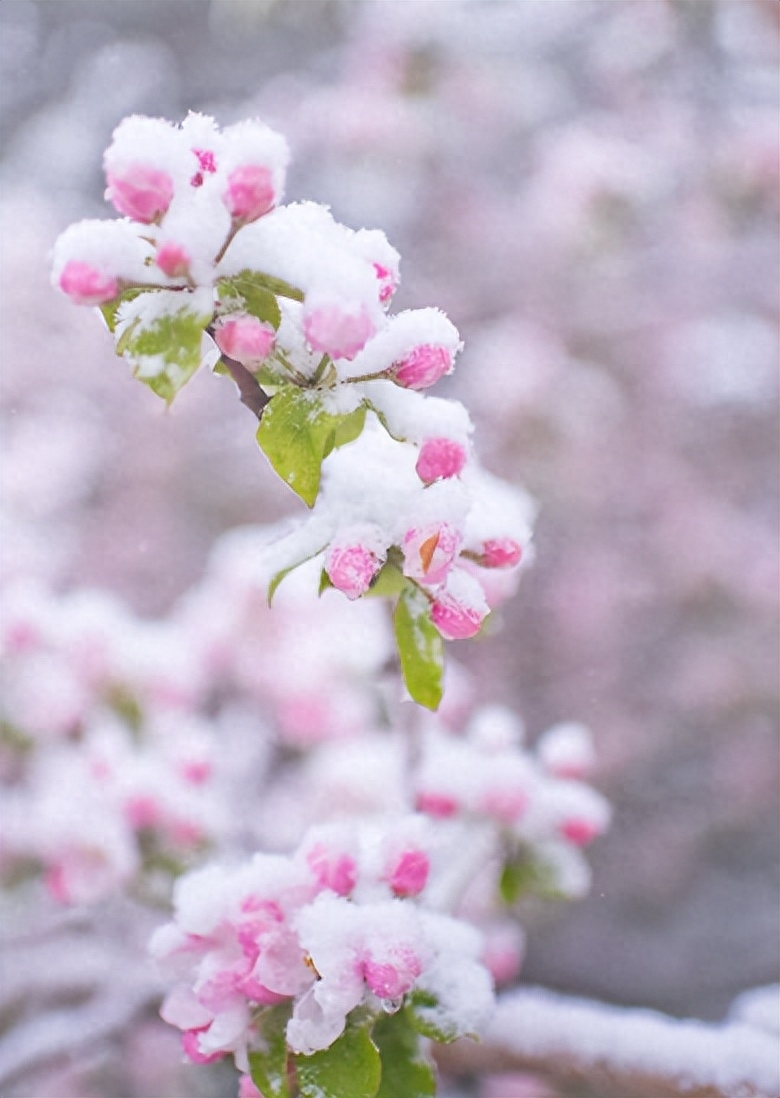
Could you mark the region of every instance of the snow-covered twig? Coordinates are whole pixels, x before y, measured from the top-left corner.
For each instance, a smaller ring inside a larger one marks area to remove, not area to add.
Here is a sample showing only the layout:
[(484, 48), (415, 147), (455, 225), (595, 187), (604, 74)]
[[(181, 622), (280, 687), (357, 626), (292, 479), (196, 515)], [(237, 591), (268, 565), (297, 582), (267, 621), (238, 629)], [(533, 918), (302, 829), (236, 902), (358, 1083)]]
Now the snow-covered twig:
[(482, 1043), (460, 1042), (440, 1052), (440, 1063), (454, 1073), (523, 1070), (537, 1071), (564, 1087), (576, 1085), (604, 1098), (776, 1098), (780, 1093), (780, 1067), (778, 1035), (735, 1018), (719, 1024), (677, 1019), (646, 1009), (628, 1009), (556, 994), (543, 989), (529, 988), (506, 995), (499, 1005)]

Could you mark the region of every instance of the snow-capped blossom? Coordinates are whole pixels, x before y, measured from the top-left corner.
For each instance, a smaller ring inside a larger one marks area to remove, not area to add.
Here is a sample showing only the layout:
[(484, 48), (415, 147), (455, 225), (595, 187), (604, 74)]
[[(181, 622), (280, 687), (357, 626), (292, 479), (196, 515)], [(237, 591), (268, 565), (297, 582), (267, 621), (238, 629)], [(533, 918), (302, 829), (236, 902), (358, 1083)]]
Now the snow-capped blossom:
[(365, 593), (384, 562), (386, 554), (386, 547), (380, 528), (373, 526), (343, 529), (331, 543), (326, 556), (324, 568), (332, 584), (351, 599), (355, 599)]
[(267, 358), (275, 343), (275, 331), (271, 326), (249, 315), (229, 315), (218, 319), (214, 329), (214, 339), (221, 352), (251, 368), (258, 366)]
[(298, 851), (298, 857), (303, 859), (319, 889), (328, 889), (340, 896), (347, 896), (353, 891), (358, 879), (358, 860), (357, 845), (353, 829), (336, 825), (310, 830)]
[(461, 538), (459, 531), (447, 522), (439, 522), (411, 528), (404, 536), (402, 547), (404, 554), (404, 574), (411, 578), (430, 585), (436, 585), (442, 582), (449, 572), (460, 548)]
[(535, 788), (533, 801), (529, 811), (520, 823), (518, 834), (531, 840), (564, 840), (574, 846), (585, 846), (605, 831), (609, 825), (611, 814), (609, 804), (602, 795), (592, 788), (580, 782), (562, 779), (544, 779), (540, 777)]
[(427, 485), (439, 479), (445, 479), (456, 476), (461, 472), (467, 461), (467, 452), (465, 447), (457, 441), (444, 437), (432, 437), (427, 439), (420, 448), (419, 454), (415, 468), (419, 477)]
[(184, 246), (173, 241), (167, 241), (160, 244), (157, 249), (155, 258), (158, 266), (165, 275), (173, 279), (185, 277), (188, 275), (191, 262), (191, 256), (189, 252)]
[(541, 736), (536, 747), (537, 757), (547, 772), (558, 778), (578, 780), (586, 779), (592, 772), (595, 764), (595, 751), (591, 733), (585, 726), (575, 722), (566, 722), (552, 727)]
[(400, 255), (389, 243), (384, 233), (380, 230), (363, 228), (355, 232), (350, 239), (356, 252), (371, 262), (379, 283), (379, 300), (384, 306), (388, 305), (399, 283)]
[(454, 568), (448, 573), (445, 587), (437, 592), (432, 602), (431, 620), (443, 637), (450, 640), (464, 639), (477, 635), (490, 609), (481, 586), (474, 578), (461, 568)]
[(147, 224), (157, 221), (165, 214), (178, 187), (186, 185), (197, 164), (194, 156), (187, 147), (180, 130), (164, 120), (139, 116), (132, 116), (123, 120), (114, 131), (112, 142), (103, 157), (107, 183), (106, 198), (111, 201), (119, 212), (136, 221)]
[(323, 292), (317, 292), (307, 297), (304, 307), (303, 328), (307, 342), (315, 350), (329, 354), (332, 358), (352, 360), (365, 345), (375, 331), (374, 321), (362, 302), (347, 302), (330, 296)]
[(430, 869), (430, 858), (424, 850), (413, 847), (408, 847), (395, 856), (386, 868), (385, 875), (387, 881), (395, 894), (400, 897), (416, 896), (423, 890), (427, 882)]
[(222, 200), (234, 220), (246, 223), (254, 222), (270, 211), (281, 200), (289, 152), (285, 139), (262, 122), (254, 120), (236, 124), (223, 130), (223, 146), (218, 170), (220, 178), (224, 178)]
[(142, 282), (150, 280), (145, 260), (151, 256), (151, 245), (139, 237), (135, 227), (128, 222), (114, 221), (85, 220), (72, 225), (59, 236), (53, 249), (52, 283), (69, 296), (76, 304), (99, 305), (113, 299), (120, 291), (123, 282)]
[(512, 920), (492, 920), (488, 925), (481, 927), (485, 938), (481, 959), (490, 972), (497, 986), (513, 982), (519, 973), (525, 952), (525, 935), (518, 923)]

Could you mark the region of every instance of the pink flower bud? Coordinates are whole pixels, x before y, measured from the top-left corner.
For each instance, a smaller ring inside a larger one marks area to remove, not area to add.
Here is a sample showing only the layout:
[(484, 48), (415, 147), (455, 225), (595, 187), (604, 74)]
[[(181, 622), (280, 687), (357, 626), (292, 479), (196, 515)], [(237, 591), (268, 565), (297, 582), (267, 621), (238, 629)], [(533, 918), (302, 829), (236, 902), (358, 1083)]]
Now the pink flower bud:
[(522, 555), (522, 546), (515, 539), (508, 537), (487, 539), (482, 546), (482, 551), (479, 561), (480, 565), (487, 568), (506, 568), (514, 566), (520, 562)]
[(325, 301), (307, 310), (305, 305), (303, 325), (306, 340), (313, 349), (329, 354), (333, 358), (353, 359), (362, 349), (374, 333), (375, 326), (364, 306), (358, 303), (347, 306), (343, 302)]
[(588, 844), (601, 834), (603, 829), (596, 821), (579, 818), (571, 818), (563, 822), (559, 828), (562, 835), (576, 846), (584, 846)]
[(435, 818), (443, 819), (451, 817), (457, 813), (459, 806), (458, 801), (453, 797), (447, 794), (433, 792), (419, 791), (415, 799), (415, 806), (417, 810)]
[(331, 546), (326, 559), (325, 570), (334, 586), (352, 600), (357, 599), (367, 591), (373, 579), (383, 564), (382, 560), (368, 547), (358, 544), (344, 544)]
[(89, 264), (78, 260), (70, 260), (65, 265), (60, 275), (59, 285), (62, 290), (74, 303), (93, 306), (103, 304), (116, 298), (120, 289), (118, 280), (113, 276), (100, 271)]
[(485, 935), (485, 942), (481, 959), (492, 975), (496, 985), (507, 984), (515, 980), (520, 970), (524, 954), (524, 934), (516, 924), (507, 923), (489, 927)]
[(396, 384), (406, 388), (420, 390), (431, 386), (452, 369), (453, 359), (452, 353), (446, 347), (426, 344), (416, 347), (405, 359), (393, 366), (391, 375)]
[(406, 849), (390, 867), (386, 875), (386, 879), (397, 896), (402, 897), (416, 896), (421, 892), (427, 883), (430, 867), (430, 861), (427, 854), (423, 851), (418, 849)]
[(243, 1075), (240, 1079), (237, 1098), (263, 1098), (262, 1094), (257, 1088), (249, 1075)]
[(480, 809), (485, 813), (493, 817), (502, 823), (509, 824), (514, 823), (524, 812), (527, 806), (527, 796), (522, 790), (493, 788), (486, 791), (480, 802)]
[(450, 569), (460, 547), (461, 535), (456, 529), (446, 522), (429, 524), (420, 528), (412, 528), (406, 534), (403, 541), (404, 563), (404, 574), (413, 579), (430, 584), (437, 584), (443, 581)]
[(420, 448), (419, 454), (416, 465), (417, 474), (425, 484), (430, 484), (439, 479), (447, 479), (458, 475), (464, 468), (467, 457), (467, 452), (464, 446), (454, 440), (443, 437), (433, 437), (426, 440)]
[(184, 277), (189, 273), (190, 256), (184, 247), (172, 241), (161, 243), (156, 254), (156, 261), (158, 266), (167, 277), (176, 278)]
[(171, 175), (167, 172), (146, 164), (136, 162), (129, 164), (120, 171), (109, 170), (106, 177), (108, 185), (106, 196), (120, 213), (142, 223), (151, 223), (157, 220), (167, 211), (174, 194), (174, 184)]
[(328, 847), (323, 843), (317, 843), (306, 853), (306, 861), (318, 884), (323, 888), (328, 888), (340, 895), (345, 896), (352, 892), (357, 880), (357, 866), (355, 860), (348, 854)]
[(422, 970), (421, 960), (410, 947), (394, 950), (389, 960), (380, 961), (372, 956), (363, 963), (364, 980), (372, 992), (382, 999), (398, 999), (411, 989)]
[(221, 352), (247, 366), (259, 366), (266, 358), (275, 344), (275, 331), (271, 326), (249, 315), (222, 318), (215, 327), (214, 339)]
[(480, 585), (466, 570), (456, 569), (448, 575), (446, 588), (437, 594), (431, 608), (431, 620), (441, 634), (447, 639), (464, 639), (475, 635), (489, 612), (489, 608)]
[(261, 165), (246, 164), (233, 169), (228, 176), (228, 186), (222, 197), (226, 207), (234, 219), (247, 223), (257, 220), (272, 209), (276, 200), (272, 174), (269, 168)]
[(200, 170), (194, 174), (190, 181), (191, 185), (196, 188), (202, 186), (204, 181), (204, 173), (211, 174), (215, 173), (217, 169), (215, 157), (213, 151), (194, 148), (192, 151), (197, 158)]

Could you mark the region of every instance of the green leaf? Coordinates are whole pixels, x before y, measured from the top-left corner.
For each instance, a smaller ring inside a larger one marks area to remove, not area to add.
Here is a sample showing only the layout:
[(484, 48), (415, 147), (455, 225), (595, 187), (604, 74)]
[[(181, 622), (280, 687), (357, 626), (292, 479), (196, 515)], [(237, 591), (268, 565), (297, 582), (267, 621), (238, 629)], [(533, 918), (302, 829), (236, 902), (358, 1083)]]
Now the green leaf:
[[(117, 340), (117, 353), (127, 357), (133, 366), (134, 374), (168, 403), (197, 370), (201, 361), (201, 343), (204, 329), (211, 319), (211, 313), (197, 312), (191, 295), (168, 291), (158, 291), (141, 295), (135, 299), (132, 312)], [(144, 316), (143, 307), (152, 296), (158, 300), (148, 302), (150, 307), (148, 316)]]
[(371, 596), (390, 597), (397, 595), (410, 586), (409, 581), (394, 563), (388, 560), (377, 574), (371, 584), (367, 594)]
[(120, 293), (116, 298), (111, 301), (98, 306), (106, 322), (109, 331), (113, 334), (115, 331), (117, 319), (117, 313), (121, 305), (128, 301), (132, 300), (146, 291), (140, 285), (128, 288)]
[(441, 701), (443, 688), (442, 683), (444, 666), (443, 639), (431, 621), (428, 599), (416, 588), (410, 584), (401, 594), (394, 615), (395, 634), (403, 677), (410, 696), (419, 704), (434, 711)]
[(273, 290), (269, 288), (263, 275), (246, 268), (235, 276), (218, 282), (218, 294), (221, 301), (239, 305), (248, 313), (278, 330), (281, 322), (281, 312)]
[(373, 1030), (373, 1038), (379, 1048), (382, 1066), (381, 1084), (376, 1098), (430, 1098), (436, 1094), (436, 1079), (433, 1067), (421, 1050), (419, 1034), (412, 1025), (408, 1011), (404, 1009), (391, 1016), (380, 1018)]
[(310, 507), (314, 504), (319, 489), (322, 461), (332, 448), (338, 418), (325, 411), (321, 396), (315, 392), (288, 385), (276, 392), (265, 409), (257, 433), (257, 442), (278, 474)]
[(446, 1020), (442, 1018), (437, 998), (429, 992), (418, 988), (410, 994), (408, 1004), (405, 1010), (408, 1014), (409, 1023), (415, 1031), (427, 1037), (440, 1043), (449, 1043), (461, 1036), (454, 1021), (451, 1025), (446, 1026)]
[(362, 404), (352, 412), (337, 418), (333, 447), (337, 448), (349, 444), (359, 437), (364, 427), (367, 408)]
[[(277, 589), (283, 580), (293, 571), (301, 565), (321, 554), (326, 546), (322, 546), (313, 553), (311, 553), (293, 564), (281, 570), (274, 575), (269, 583), (267, 595), (268, 606), (272, 606), (272, 601)], [(323, 589), (323, 584), (321, 578), (319, 594), (321, 594)]]
[(286, 1027), (291, 1011), (289, 1004), (280, 1004), (263, 1012), (260, 1018), (258, 1028), (266, 1046), (264, 1050), (249, 1052), (250, 1077), (265, 1098), (289, 1098), (289, 1090), (287, 1072), (288, 1051), (286, 1037)]
[(379, 1052), (365, 1028), (351, 1026), (328, 1048), (309, 1056), (297, 1055), (295, 1061), (301, 1098), (376, 1098), (380, 1085), (382, 1069)]
[(321, 572), (318, 590), (318, 596), (321, 596), (325, 590), (335, 587), (334, 586), (326, 570), (323, 568)]

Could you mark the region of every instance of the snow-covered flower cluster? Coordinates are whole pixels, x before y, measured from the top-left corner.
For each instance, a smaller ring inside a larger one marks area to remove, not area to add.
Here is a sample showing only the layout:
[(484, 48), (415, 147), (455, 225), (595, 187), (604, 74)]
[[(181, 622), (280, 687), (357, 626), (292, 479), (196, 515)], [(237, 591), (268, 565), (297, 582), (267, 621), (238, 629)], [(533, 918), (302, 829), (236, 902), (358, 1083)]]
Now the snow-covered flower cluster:
[(287, 1042), (292, 1053), (308, 1055), (327, 1048), (341, 1037), (351, 1014), (372, 1019), (409, 1007), (421, 1031), (439, 1031), (444, 1038), (477, 1031), (492, 1006), (492, 980), (480, 960), (481, 936), (472, 928), (425, 905), (424, 898), (429, 876), (431, 839), (419, 818), (408, 816), (373, 825), (320, 827), (309, 832), (291, 856), (257, 855), (248, 863), (234, 868), (209, 867), (184, 877), (176, 887), (174, 921), (156, 931), (151, 950), (181, 981), (163, 1003), (162, 1017), (183, 1031), (183, 1047), (191, 1059), (201, 1063), (233, 1052), (239, 1067), (248, 1072), (247, 1051), (263, 1042), (263, 1008), (283, 1005)]
[(191, 113), (179, 128), (160, 119), (132, 116), (121, 123), (105, 156), (107, 194), (124, 220), (81, 222), (64, 231), (54, 247), (53, 282), (76, 303), (101, 306), (119, 353), (131, 362), (135, 375), (169, 402), (203, 362), (234, 378), (244, 401), (261, 419), (256, 439), (277, 473), (313, 509), (310, 521), (268, 557), (278, 565), (271, 586), (302, 561), (321, 554), (321, 581), (354, 600), (375, 591), (397, 598), (396, 636), (407, 686), (414, 699), (434, 709), (441, 698), (441, 637), (452, 641), (476, 635), (492, 607), (513, 589), (520, 562), (527, 562), (533, 509), (525, 495), (482, 472), (473, 455), (469, 415), (459, 402), (426, 397), (423, 392), (452, 370), (462, 340), (447, 316), (433, 307), (387, 313), (399, 276), (399, 256), (380, 230), (351, 230), (335, 221), (327, 208), (307, 201), (280, 206), (288, 154), (284, 140), (261, 122), (245, 122), (220, 131), (212, 119)]

